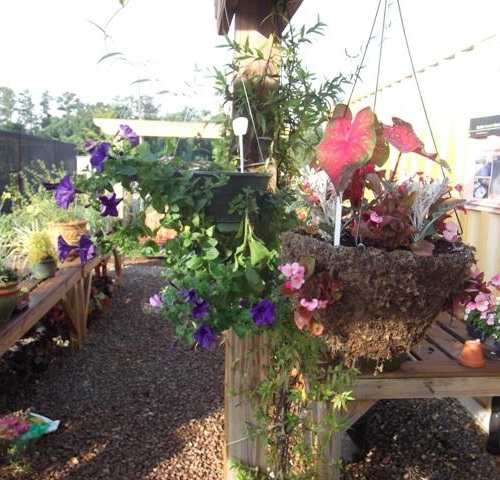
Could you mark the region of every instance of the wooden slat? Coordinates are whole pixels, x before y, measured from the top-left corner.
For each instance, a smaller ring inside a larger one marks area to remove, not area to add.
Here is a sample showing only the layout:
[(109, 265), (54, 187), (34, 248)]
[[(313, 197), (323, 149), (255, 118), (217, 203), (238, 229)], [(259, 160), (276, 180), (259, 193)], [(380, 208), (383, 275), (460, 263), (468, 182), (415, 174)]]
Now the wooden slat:
[(7, 323), (0, 328), (0, 356), (4, 354), (9, 348), (27, 332), (49, 311), (78, 280), (80, 276), (79, 272), (74, 269), (66, 269), (58, 272), (56, 276), (43, 282), (34, 290), (30, 293), (30, 304), (28, 309), (15, 316)]
[(424, 361), (436, 361), (434, 360), (444, 361), (448, 360), (449, 357), (443, 352), (435, 345), (428, 341), (429, 340), (424, 339), (418, 344), (413, 347), (410, 353), (419, 360)]
[(450, 357), (454, 359), (458, 359), (459, 358), (463, 348), (463, 343), (458, 340), (440, 327), (441, 326), (434, 324), (436, 325), (431, 326), (426, 333), (426, 338), (432, 343), (438, 347), (446, 354)]
[(487, 377), (500, 376), (500, 365), (496, 362), (486, 360), (486, 365), (482, 368), (468, 368), (461, 365), (455, 361), (436, 361), (430, 362), (419, 361), (415, 362), (405, 362), (398, 370), (391, 372), (384, 372), (375, 376), (372, 374), (362, 374), (357, 379), (388, 379), (411, 378), (436, 378), (459, 377)]
[[(500, 396), (500, 378), (498, 374), (491, 376), (486, 379), (479, 376), (466, 376), (419, 378), (412, 377), (400, 378), (379, 378), (374, 379), (362, 378), (355, 381), (352, 387), (353, 395), (357, 400), (370, 399), (385, 399), (426, 398), (438, 398), (476, 395), (481, 396)], [(413, 362), (417, 364), (426, 362)]]

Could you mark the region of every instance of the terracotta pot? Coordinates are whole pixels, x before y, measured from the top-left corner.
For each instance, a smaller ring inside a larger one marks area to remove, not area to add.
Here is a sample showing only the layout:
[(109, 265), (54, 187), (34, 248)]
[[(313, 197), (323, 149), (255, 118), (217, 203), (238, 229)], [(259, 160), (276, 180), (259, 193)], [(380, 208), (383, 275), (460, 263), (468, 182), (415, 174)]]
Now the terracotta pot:
[(464, 346), (460, 357), (459, 358), (459, 363), (466, 367), (473, 368), (480, 368), (484, 367), (485, 363), (481, 342), (480, 340), (467, 340)]
[(10, 318), (17, 304), (20, 293), (20, 282), (12, 282), (0, 287), (0, 324), (8, 321)]
[(426, 331), (433, 323), (436, 316), (446, 307), (453, 295), (461, 292), (474, 261), (473, 248), (461, 245), (454, 253), (437, 253), (430, 257), (417, 256), (408, 250), (387, 251), (379, 248), (361, 248), (342, 246), (337, 247), (308, 235), (288, 232), (281, 237), (283, 261), (298, 262), (304, 257), (313, 257), (316, 261), (316, 272), (328, 271), (342, 283), (342, 299), (317, 312), (314, 318), (323, 324), (325, 341), (334, 356), (342, 353), (350, 364), (363, 357), (381, 361), (404, 355), (424, 337)]
[[(77, 220), (79, 221), (59, 222), (49, 222), (48, 226), (48, 230), (51, 242), (57, 253), (58, 250), (58, 238), (60, 234), (69, 245), (76, 246), (80, 238), (84, 234), (88, 234), (88, 222), (85, 220)], [(77, 254), (74, 250), (68, 255), (68, 259), (76, 258)]]

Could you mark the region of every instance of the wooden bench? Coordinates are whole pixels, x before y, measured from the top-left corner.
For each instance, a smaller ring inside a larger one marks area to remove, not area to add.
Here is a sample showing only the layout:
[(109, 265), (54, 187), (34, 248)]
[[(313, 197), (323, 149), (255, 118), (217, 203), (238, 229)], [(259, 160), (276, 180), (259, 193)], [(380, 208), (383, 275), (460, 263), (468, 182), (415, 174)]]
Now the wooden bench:
[[(441, 314), (427, 333), (425, 339), (412, 349), (409, 359), (397, 371), (380, 373), (374, 376), (373, 372), (363, 372), (356, 379), (351, 387), (355, 400), (349, 403), (348, 422), (350, 427), (365, 414), (379, 399), (435, 398), (457, 397), (483, 428), (490, 428), (487, 449), (492, 453), (500, 453), (500, 359), (489, 347), (485, 346), (486, 364), (484, 368), (475, 369), (463, 367), (457, 360), (468, 337), (464, 322), (447, 314)], [(265, 468), (265, 454), (262, 438), (250, 439), (246, 433), (246, 425), (253, 423), (252, 405), (245, 404), (243, 397), (237, 393), (256, 386), (266, 373), (262, 360), (262, 351), (258, 337), (241, 340), (229, 333), (226, 344), (226, 439), (224, 475), (226, 479), (236, 479), (236, 472), (229, 467), (231, 458), (239, 458), (244, 464)], [(318, 480), (339, 479), (339, 471), (334, 462), (341, 458), (342, 433), (332, 437), (328, 445), (324, 445), (324, 458), (318, 461)], [(329, 412), (326, 405), (318, 404), (313, 406), (313, 415), (318, 421)], [(252, 354), (244, 354), (249, 351), (261, 352), (252, 358)]]
[[(29, 305), (27, 309), (15, 315), (6, 323), (0, 327), (0, 357), (21, 338), (42, 318), (56, 305), (60, 304), (67, 315), (70, 331), (70, 340), (73, 348), (80, 349), (87, 340), (87, 318), (94, 270), (108, 261), (108, 256), (97, 256), (81, 267), (79, 259), (61, 265), (55, 276), (39, 283), (29, 284), (30, 296)], [(121, 272), (120, 258), (115, 256), (115, 270)]]

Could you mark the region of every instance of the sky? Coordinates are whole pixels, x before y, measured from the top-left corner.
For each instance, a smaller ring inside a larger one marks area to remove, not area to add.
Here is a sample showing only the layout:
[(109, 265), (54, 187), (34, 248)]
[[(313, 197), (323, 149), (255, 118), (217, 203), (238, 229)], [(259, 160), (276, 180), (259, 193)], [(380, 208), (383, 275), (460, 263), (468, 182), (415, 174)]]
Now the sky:
[[(213, 93), (211, 80), (206, 77), (209, 68), (222, 65), (229, 58), (226, 50), (215, 48), (225, 40), (216, 34), (213, 0), (132, 0), (110, 23), (107, 30), (109, 37), (105, 43), (103, 32), (91, 22), (103, 27), (120, 6), (118, 0), (0, 0), (2, 60), (0, 71), (0, 86), (8, 86), (17, 91), (28, 88), (37, 98), (44, 89), (56, 95), (66, 91), (73, 91), (85, 102), (108, 101), (118, 95), (137, 95), (139, 86), (145, 95), (167, 90), (175, 93), (155, 95), (164, 112), (180, 111), (184, 105), (215, 111), (218, 103)], [(400, 0), (407, 33), (416, 65), (425, 65), (500, 31), (500, 0)], [(359, 62), (359, 52), (367, 40), (377, 4), (377, 0), (304, 0), (293, 21), (299, 25), (313, 23), (318, 15), (328, 25), (325, 36), (303, 52), (306, 63), (321, 78), (353, 71)], [(408, 73), (410, 68), (400, 25), (396, 0), (388, 0), (387, 27), (383, 45), (380, 85)], [(382, 14), (380, 14), (365, 62), (362, 82), (355, 93), (361, 94), (374, 88), (379, 53)], [(109, 59), (98, 63), (99, 59), (109, 52), (122, 52), (130, 63)], [(130, 85), (139, 78), (149, 78), (152, 82)]]

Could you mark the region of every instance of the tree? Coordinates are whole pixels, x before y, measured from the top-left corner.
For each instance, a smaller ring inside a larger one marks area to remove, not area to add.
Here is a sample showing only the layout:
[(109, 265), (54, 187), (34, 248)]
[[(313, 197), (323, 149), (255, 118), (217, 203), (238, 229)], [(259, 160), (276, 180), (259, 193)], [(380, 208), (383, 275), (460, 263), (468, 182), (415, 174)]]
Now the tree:
[(79, 112), (84, 108), (84, 104), (80, 100), (75, 93), (69, 92), (64, 92), (61, 96), (57, 98), (58, 106), (57, 104), (57, 109), (61, 111), (66, 115), (70, 115)]
[(12, 116), (15, 110), (16, 100), (14, 91), (8, 87), (2, 86), (0, 89), (0, 124), (4, 124), (12, 121)]
[(20, 92), (18, 98), (18, 104), (16, 109), (18, 116), (18, 122), (22, 124), (25, 128), (27, 132), (35, 132), (38, 128), (38, 120), (37, 116), (35, 112), (35, 107), (30, 91), (27, 89)]
[(49, 93), (46, 89), (42, 94), (42, 97), (40, 103), (42, 114), (40, 121), (42, 128), (45, 128), (50, 122), (51, 116), (50, 111), (51, 107), (51, 103), (54, 99)]

